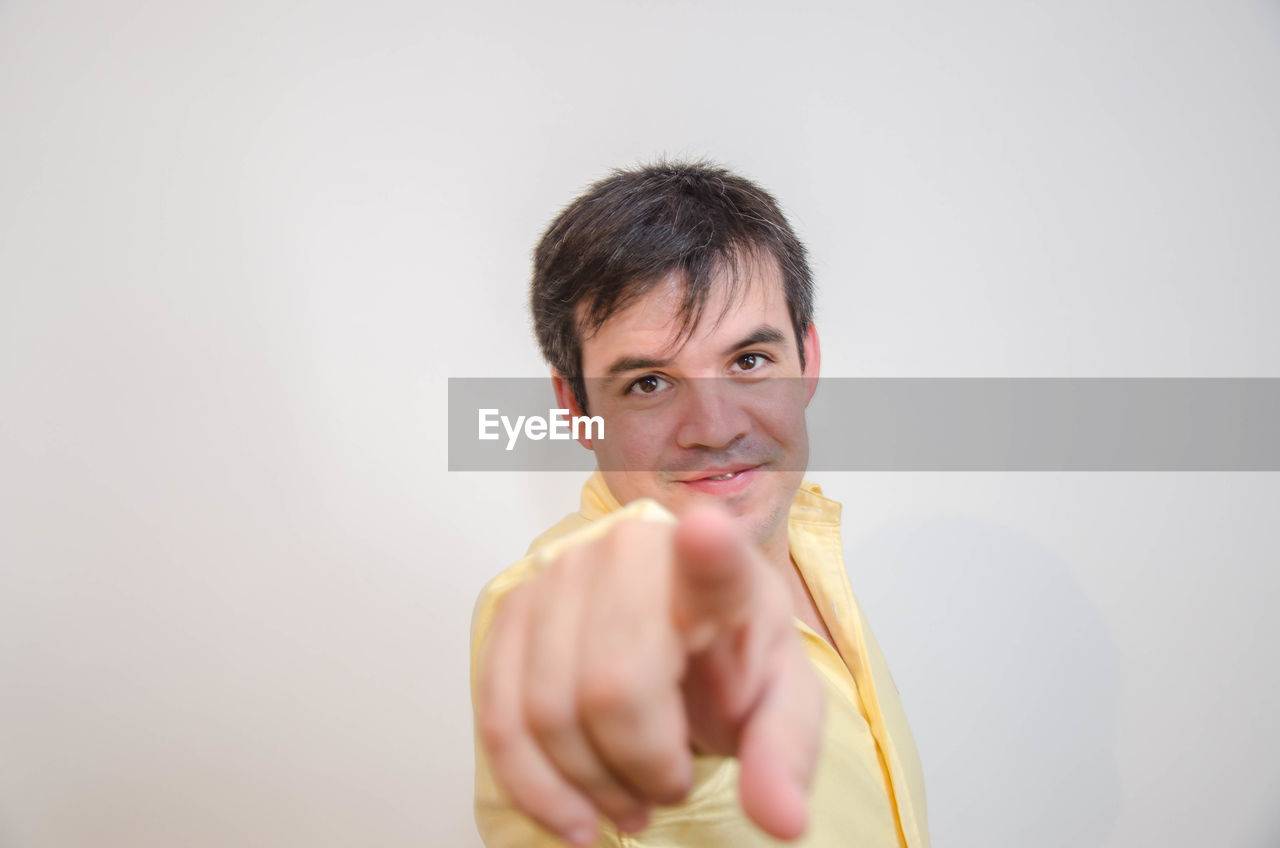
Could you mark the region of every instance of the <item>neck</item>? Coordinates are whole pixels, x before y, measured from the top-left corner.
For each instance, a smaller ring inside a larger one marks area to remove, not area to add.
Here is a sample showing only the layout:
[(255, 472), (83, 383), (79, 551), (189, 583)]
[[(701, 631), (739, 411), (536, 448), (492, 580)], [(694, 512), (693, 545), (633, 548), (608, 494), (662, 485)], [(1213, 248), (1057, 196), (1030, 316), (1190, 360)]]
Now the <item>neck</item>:
[(786, 522), (782, 522), (778, 528), (760, 545), (760, 550), (767, 563), (784, 574), (790, 573), (792, 567), (789, 549), (789, 542), (788, 527)]

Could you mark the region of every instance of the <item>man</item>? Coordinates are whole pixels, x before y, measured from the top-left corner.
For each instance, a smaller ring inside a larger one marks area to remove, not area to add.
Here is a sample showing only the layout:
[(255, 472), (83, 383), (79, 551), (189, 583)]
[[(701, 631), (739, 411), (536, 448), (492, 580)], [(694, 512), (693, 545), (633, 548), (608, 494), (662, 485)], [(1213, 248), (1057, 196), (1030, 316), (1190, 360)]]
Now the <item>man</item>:
[(809, 455), (804, 412), (817, 387), (821, 351), (812, 317), (812, 283), (803, 248), (770, 195), (741, 177), (711, 165), (674, 163), (618, 172), (594, 185), (558, 215), (536, 249), (531, 308), (560, 407), (604, 419), (606, 438), (580, 439), (596, 456), (598, 470), (584, 486), (581, 509), (533, 542), (528, 556), (488, 583), (477, 604), (472, 633), (473, 698), (477, 732), (476, 817), (489, 848), (569, 844), (645, 848), (769, 845), (777, 838), (818, 846), (929, 848), (923, 778), (913, 739), (886, 665), (849, 588), (841, 553), (838, 506), (801, 478)]

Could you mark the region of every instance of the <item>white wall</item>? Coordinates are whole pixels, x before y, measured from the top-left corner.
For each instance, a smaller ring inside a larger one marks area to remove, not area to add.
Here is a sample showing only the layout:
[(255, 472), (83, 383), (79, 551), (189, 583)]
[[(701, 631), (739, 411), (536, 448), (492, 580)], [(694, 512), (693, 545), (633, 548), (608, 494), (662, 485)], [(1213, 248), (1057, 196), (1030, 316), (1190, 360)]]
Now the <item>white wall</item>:
[[(569, 197), (608, 169), (664, 153), (707, 155), (758, 179), (781, 197), (815, 257), (826, 374), (837, 376), (1279, 376), (1280, 8), (1274, 2), (692, 3), (425, 4), (405, 2), (12, 2), (0, 5), (0, 845), (22, 848), (474, 845), (466, 633), (474, 594), (542, 528), (577, 503), (576, 475), (448, 474), (443, 432), (446, 377), (542, 375), (523, 306), (529, 253), (543, 226)], [(880, 636), (915, 727), (927, 770), (935, 845), (941, 846), (1273, 846), (1280, 843), (1277, 618), (1277, 474), (951, 474), (822, 474), (826, 489), (847, 504), (846, 548), (854, 587)]]

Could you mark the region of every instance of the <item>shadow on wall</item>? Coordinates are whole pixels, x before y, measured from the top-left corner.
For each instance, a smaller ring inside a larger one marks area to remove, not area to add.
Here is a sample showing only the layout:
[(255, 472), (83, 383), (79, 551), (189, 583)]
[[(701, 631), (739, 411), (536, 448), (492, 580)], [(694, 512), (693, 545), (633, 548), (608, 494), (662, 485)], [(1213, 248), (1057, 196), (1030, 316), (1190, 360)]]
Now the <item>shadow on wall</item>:
[[(926, 774), (930, 826), (935, 844), (963, 848), (1034, 845), (1038, 848), (1073, 848), (1103, 845), (1117, 818), (1121, 803), (1116, 754), (1118, 695), (1115, 649), (1104, 621), (1062, 562), (1022, 534), (987, 520), (944, 516), (882, 528), (849, 550), (847, 561), (852, 584), (890, 663), (917, 740)], [(875, 612), (888, 609), (894, 614), (878, 619)]]

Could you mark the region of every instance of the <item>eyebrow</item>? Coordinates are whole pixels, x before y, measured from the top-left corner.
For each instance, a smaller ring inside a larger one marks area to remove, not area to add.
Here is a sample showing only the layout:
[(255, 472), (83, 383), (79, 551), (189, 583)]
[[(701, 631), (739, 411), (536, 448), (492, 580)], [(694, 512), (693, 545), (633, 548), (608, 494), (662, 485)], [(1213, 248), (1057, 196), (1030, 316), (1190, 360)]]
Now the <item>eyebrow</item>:
[(671, 359), (656, 359), (647, 357), (625, 356), (614, 361), (607, 370), (607, 377), (612, 378), (627, 372), (638, 370), (648, 370), (662, 368), (670, 364)]
[(721, 356), (727, 356), (741, 349), (762, 344), (780, 344), (785, 342), (786, 338), (783, 332), (777, 328), (770, 325), (762, 325), (735, 344), (724, 349)]
[[(786, 336), (782, 331), (772, 325), (762, 325), (737, 342), (725, 348), (720, 355), (727, 356), (744, 348), (764, 344), (780, 344), (786, 342)], [(606, 378), (611, 379), (630, 371), (661, 369), (671, 364), (672, 360), (638, 356), (624, 356), (615, 360), (606, 371)]]

